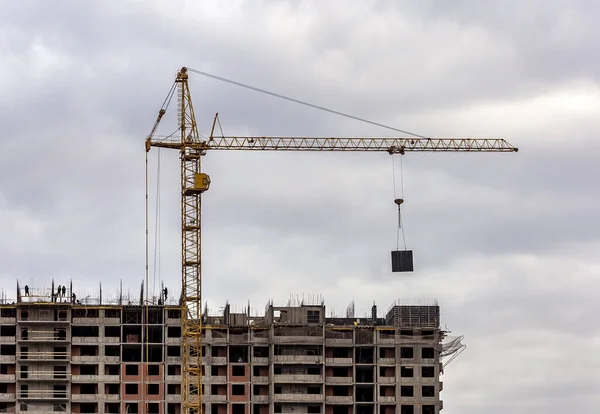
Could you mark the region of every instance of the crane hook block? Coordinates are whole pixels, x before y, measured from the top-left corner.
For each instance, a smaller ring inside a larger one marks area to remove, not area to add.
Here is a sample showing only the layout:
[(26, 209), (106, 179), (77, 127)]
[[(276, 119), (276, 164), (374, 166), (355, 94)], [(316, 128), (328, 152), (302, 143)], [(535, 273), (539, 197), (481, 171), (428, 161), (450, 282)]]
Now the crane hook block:
[(204, 173), (196, 173), (195, 175), (194, 190), (196, 192), (203, 192), (208, 190), (210, 186), (211, 181), (209, 175)]
[(410, 272), (414, 271), (413, 262), (413, 250), (404, 250), (402, 251), (391, 251), (392, 272)]
[(395, 204), (397, 204), (399, 206), (405, 201), (401, 198), (398, 199), (396, 199), (394, 200)]

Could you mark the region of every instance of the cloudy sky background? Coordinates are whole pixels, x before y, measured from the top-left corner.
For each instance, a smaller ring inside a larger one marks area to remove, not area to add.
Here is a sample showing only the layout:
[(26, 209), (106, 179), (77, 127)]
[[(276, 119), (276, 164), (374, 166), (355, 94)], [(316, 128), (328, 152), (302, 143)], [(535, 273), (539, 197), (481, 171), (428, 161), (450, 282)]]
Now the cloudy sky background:
[[(0, 281), (8, 298), (15, 298), (15, 280), (37, 287), (73, 281), (77, 296), (95, 295), (101, 280), (105, 296), (116, 296), (119, 283), (135, 296), (144, 277), (144, 140), (178, 69), (185, 65), (428, 136), (503, 137), (522, 150), (517, 154), (407, 154), (404, 158), (404, 220), (408, 247), (414, 250), (416, 271), (412, 274), (391, 274), (388, 253), (395, 248), (396, 221), (391, 160), (388, 154), (210, 153), (203, 162), (213, 184), (204, 199), (204, 294), (213, 313), (228, 299), (239, 310), (248, 302), (260, 313), (269, 298), (282, 305), (290, 296), (323, 296), (330, 312), (341, 314), (352, 299), (359, 313), (366, 313), (375, 299), (381, 315), (396, 298), (438, 298), (445, 323), (454, 334), (464, 335), (469, 349), (447, 368), (443, 394), (444, 414), (596, 412), (600, 399), (599, 256), (598, 211), (600, 77), (599, 6), (585, 1), (444, 1), (288, 2), (30, 1), (0, 1), (0, 259)], [(389, 131), (265, 96), (192, 74), (190, 79), (200, 133), (208, 135), (214, 113), (219, 111), (225, 135), (392, 136)], [(179, 288), (179, 210), (177, 153), (160, 152), (160, 197), (156, 197), (158, 150), (151, 151), (151, 210), (160, 198), (160, 267), (151, 270), (152, 290), (162, 279), (173, 293)], [(175, 120), (166, 115), (161, 134), (171, 133)]]

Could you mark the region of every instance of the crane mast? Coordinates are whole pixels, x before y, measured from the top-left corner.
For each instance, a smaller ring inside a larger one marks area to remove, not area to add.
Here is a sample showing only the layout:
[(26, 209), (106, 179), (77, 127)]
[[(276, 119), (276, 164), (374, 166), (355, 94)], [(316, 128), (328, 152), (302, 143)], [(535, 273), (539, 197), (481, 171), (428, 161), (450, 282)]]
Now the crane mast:
[(153, 147), (175, 149), (180, 152), (181, 172), (181, 272), (182, 282), (181, 303), (182, 345), (182, 401), (185, 414), (202, 414), (202, 300), (201, 207), (202, 195), (210, 186), (210, 177), (201, 171), (201, 158), (210, 150), (315, 151), (351, 151), (384, 152), (391, 154), (403, 154), (408, 151), (419, 152), (518, 152), (517, 148), (502, 139), (448, 138), (336, 138), (292, 137), (215, 137), (211, 134), (208, 140), (202, 141), (198, 132), (188, 81), (188, 70), (184, 67), (177, 73), (175, 84), (177, 91), (179, 137), (162, 139), (153, 135), (167, 109), (161, 108), (153, 128), (145, 143), (146, 153)]

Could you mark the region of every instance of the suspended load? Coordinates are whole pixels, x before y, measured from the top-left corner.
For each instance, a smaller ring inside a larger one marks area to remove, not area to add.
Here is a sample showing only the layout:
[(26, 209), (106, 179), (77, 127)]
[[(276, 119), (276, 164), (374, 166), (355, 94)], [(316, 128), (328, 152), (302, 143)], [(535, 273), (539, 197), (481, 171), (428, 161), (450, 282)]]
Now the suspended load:
[(413, 264), (413, 250), (397, 250), (391, 252), (392, 272), (410, 272), (414, 271)]

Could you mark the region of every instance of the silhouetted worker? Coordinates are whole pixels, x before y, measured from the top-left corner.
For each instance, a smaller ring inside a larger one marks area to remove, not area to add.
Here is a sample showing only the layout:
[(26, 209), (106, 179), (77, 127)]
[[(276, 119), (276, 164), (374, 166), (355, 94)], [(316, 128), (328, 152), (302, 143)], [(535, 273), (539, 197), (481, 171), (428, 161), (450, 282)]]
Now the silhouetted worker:
[(24, 289), (26, 297), (27, 296), (29, 295), (29, 289), (28, 285), (25, 285)]
[(66, 287), (64, 286), (62, 286), (62, 295), (65, 296), (66, 294)]
[(58, 285), (57, 290), (57, 296), (60, 297), (61, 295), (61, 285)]
[(72, 295), (72, 303), (75, 304), (76, 302), (76, 296), (74, 292)]
[(168, 294), (168, 290), (166, 286), (163, 291), (164, 295), (165, 302), (166, 302)]

